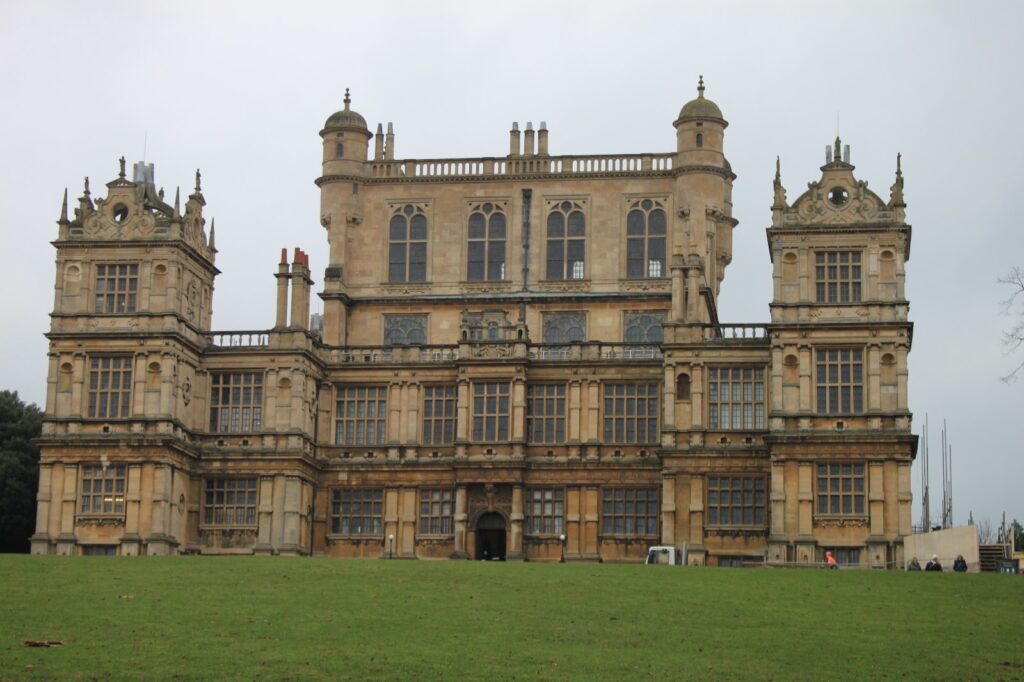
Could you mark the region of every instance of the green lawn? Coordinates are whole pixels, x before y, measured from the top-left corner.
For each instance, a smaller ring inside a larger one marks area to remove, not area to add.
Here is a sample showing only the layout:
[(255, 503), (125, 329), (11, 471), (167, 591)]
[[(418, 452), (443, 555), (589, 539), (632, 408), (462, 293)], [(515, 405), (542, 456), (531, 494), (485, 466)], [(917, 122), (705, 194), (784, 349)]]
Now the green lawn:
[[(1010, 576), (807, 570), (713, 569), (613, 565), (254, 558), (67, 558), (0, 555), (0, 679), (524, 679), (737, 679), (1024, 679), (1024, 579)], [(25, 648), (23, 640), (63, 640), (62, 648)]]

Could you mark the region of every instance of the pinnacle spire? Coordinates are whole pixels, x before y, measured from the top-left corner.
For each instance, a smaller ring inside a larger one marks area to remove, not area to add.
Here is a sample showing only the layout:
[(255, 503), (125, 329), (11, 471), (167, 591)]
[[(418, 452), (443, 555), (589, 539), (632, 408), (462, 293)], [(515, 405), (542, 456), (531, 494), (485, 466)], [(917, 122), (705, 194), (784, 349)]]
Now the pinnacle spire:
[(59, 221), (63, 223), (68, 221), (68, 191), (66, 187), (63, 194), (63, 197), (61, 211)]
[(777, 156), (776, 161), (776, 165), (775, 182), (781, 182), (781, 173), (780, 158), (781, 157)]
[(215, 251), (215, 218), (211, 218), (211, 225), (208, 243), (209, 250)]
[(344, 107), (345, 111), (350, 110), (350, 104), (351, 100), (349, 87), (345, 91), (344, 103)]
[(699, 98), (703, 98), (705, 89), (703, 76), (702, 73), (699, 77), (698, 85), (697, 89)]
[(175, 217), (180, 216), (180, 187), (176, 187), (176, 192), (173, 207), (173, 214)]

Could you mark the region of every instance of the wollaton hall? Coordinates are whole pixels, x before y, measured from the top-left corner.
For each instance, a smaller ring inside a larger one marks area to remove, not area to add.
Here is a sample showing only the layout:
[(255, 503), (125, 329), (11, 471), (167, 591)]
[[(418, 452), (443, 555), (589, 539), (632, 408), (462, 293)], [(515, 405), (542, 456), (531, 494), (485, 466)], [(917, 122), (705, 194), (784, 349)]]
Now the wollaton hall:
[(101, 199), (88, 191), (61, 211), (56, 242), (56, 272), (34, 554), (289, 554), (370, 557), (639, 561), (649, 545), (686, 545), (690, 563), (725, 566), (746, 562), (814, 562), (830, 549), (842, 563), (867, 567), (899, 564), (911, 525), (911, 466), (917, 450), (907, 403), (907, 359), (913, 337), (904, 286), (910, 243), (900, 168), (885, 200), (855, 177), (847, 146), (829, 144), (820, 176), (790, 202), (777, 171), (767, 239), (773, 282), (769, 324), (730, 324), (716, 305), (732, 254), (734, 173), (722, 150), (727, 122), (701, 86), (676, 117), (673, 151), (614, 155), (550, 155), (547, 124), (512, 126), (507, 154), (483, 158), (399, 159), (391, 124), (371, 131), (348, 97), (322, 128), (321, 215), (329, 254), (321, 282), (322, 316), (309, 316), (314, 283), (307, 254), (297, 248), (267, 266), (277, 282), (276, 322), (271, 329), (211, 331), (216, 251), (198, 173), (192, 194), (172, 200), (156, 190), (151, 165), (122, 166)]

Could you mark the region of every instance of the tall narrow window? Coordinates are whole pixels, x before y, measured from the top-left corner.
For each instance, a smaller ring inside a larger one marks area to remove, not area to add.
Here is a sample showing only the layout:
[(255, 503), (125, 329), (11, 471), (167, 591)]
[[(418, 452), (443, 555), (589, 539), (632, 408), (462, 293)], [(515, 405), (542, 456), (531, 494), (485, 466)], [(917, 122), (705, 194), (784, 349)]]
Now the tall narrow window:
[(491, 202), (487, 202), (473, 208), (469, 218), (468, 247), (468, 266), (467, 277), (469, 281), (501, 281), (505, 279), (506, 221), (506, 216), (499, 206)]
[(861, 251), (820, 251), (815, 253), (816, 303), (852, 303), (861, 301), (862, 286)]
[(666, 263), (666, 246), (667, 220), (663, 202), (656, 200), (644, 199), (632, 203), (627, 218), (627, 277), (632, 278), (658, 278), (667, 276)]
[(703, 147), (703, 134), (701, 133), (697, 133), (696, 136), (696, 147), (700, 148)]
[(477, 442), (485, 442), (504, 441), (509, 439), (510, 385), (505, 382), (487, 382), (473, 384), (473, 425), (472, 432), (473, 440)]
[(581, 203), (564, 200), (549, 213), (547, 224), (547, 264), (546, 275), (548, 280), (562, 280), (585, 279), (585, 217)]
[(427, 227), (427, 220), (424, 210), (420, 207), (412, 205), (405, 205), (392, 216), (389, 226), (389, 282), (426, 282)]
[(263, 375), (259, 372), (218, 372), (211, 375), (210, 431), (228, 433), (259, 431), (262, 425)]
[(863, 351), (859, 349), (829, 349), (816, 351), (816, 369), (817, 413), (822, 414), (844, 414), (859, 413), (863, 411)]
[(134, 313), (136, 309), (136, 303), (138, 280), (138, 264), (97, 264), (96, 268), (94, 313)]
[(132, 371), (131, 366), (132, 358), (127, 356), (90, 357), (90, 364), (87, 417), (111, 419), (126, 418), (130, 415), (131, 387)]
[(844, 463), (817, 463), (817, 504), (816, 509), (818, 515), (866, 515), (865, 499), (866, 489), (865, 466), (861, 463), (842, 462)]
[(457, 394), (456, 387), (451, 385), (424, 386), (423, 423), (423, 445), (449, 445), (454, 443), (455, 434)]
[(566, 407), (566, 384), (531, 384), (528, 388), (527, 415), (527, 436), (530, 443), (541, 444), (560, 444), (566, 441), (566, 427), (565, 423)]
[(383, 444), (386, 437), (385, 431), (387, 407), (386, 396), (387, 388), (382, 386), (341, 386), (337, 388), (335, 444), (363, 446)]
[(420, 489), (420, 500), (419, 533), (426, 535), (450, 535), (453, 531), (454, 496), (452, 489)]
[(525, 530), (527, 534), (558, 534), (564, 532), (564, 488), (534, 488), (526, 490), (524, 507), (526, 517)]

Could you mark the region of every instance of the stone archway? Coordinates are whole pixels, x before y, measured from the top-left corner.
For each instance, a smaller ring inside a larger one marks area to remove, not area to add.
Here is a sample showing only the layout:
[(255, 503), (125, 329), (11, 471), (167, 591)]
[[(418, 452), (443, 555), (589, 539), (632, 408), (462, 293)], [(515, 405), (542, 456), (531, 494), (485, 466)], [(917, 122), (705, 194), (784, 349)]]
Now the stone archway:
[(495, 560), (504, 561), (506, 557), (508, 526), (505, 516), (495, 511), (489, 511), (482, 514), (477, 518), (475, 526), (476, 545), (474, 558), (478, 560)]

